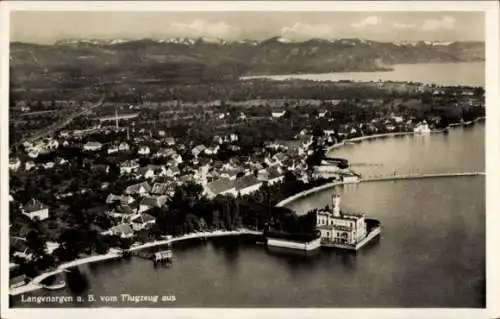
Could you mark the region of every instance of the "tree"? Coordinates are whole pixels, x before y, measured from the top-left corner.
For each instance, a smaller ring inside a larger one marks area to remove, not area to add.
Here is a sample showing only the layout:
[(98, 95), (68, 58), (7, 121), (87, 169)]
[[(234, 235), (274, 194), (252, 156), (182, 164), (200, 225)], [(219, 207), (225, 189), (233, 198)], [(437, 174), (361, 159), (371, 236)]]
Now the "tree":
[(38, 231), (33, 230), (29, 232), (26, 238), (26, 244), (32, 256), (32, 261), (36, 264), (43, 259), (46, 255), (46, 243), (44, 239)]

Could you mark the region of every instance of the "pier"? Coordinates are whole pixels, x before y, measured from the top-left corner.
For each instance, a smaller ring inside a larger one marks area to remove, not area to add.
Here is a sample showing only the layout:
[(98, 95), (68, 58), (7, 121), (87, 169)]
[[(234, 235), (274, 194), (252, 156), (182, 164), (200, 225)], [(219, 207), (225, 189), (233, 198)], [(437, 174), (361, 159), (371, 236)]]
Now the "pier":
[(362, 183), (384, 181), (410, 180), (413, 179), (439, 178), (462, 177), (485, 176), (485, 172), (475, 171), (470, 172), (440, 173), (414, 173), (398, 174), (395, 172), (394, 174), (362, 176), (357, 183), (337, 181), (329, 183), (310, 189), (304, 191), (291, 196), (279, 202), (276, 206), (279, 207), (283, 207), (294, 201), (314, 193), (341, 185)]
[(436, 178), (463, 177), (485, 176), (485, 172), (475, 171), (469, 172), (444, 173), (418, 173), (398, 174), (394, 173), (394, 175), (377, 175), (365, 177), (361, 178), (360, 182), (367, 182), (388, 181), (417, 179)]

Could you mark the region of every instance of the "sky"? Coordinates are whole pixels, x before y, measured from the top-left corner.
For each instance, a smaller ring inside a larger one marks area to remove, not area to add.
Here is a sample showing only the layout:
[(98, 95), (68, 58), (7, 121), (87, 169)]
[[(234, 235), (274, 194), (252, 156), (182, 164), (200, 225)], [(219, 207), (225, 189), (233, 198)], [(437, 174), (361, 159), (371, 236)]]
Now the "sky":
[(122, 38), (134, 39), (145, 38), (164, 39), (174, 37), (201, 37), (222, 38), (226, 40), (261, 40), (276, 36), (281, 36), (290, 40), (299, 41), (314, 38), (334, 39), (339, 38), (362, 38), (371, 40), (388, 42), (399, 41), (484, 41), (484, 12), (444, 12), (440, 11), (426, 12), (294, 12), (239, 11), (233, 12), (155, 12), (51, 11), (16, 11), (11, 13), (10, 20), (11, 41), (16, 41), (45, 44), (51, 44), (58, 40), (70, 38), (94, 38), (99, 39)]

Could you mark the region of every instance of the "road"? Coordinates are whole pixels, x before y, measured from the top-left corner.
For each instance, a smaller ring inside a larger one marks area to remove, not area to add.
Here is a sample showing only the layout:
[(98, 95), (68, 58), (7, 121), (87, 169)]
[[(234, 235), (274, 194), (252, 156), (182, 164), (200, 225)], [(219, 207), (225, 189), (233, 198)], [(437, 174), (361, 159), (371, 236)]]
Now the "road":
[(10, 146), (11, 149), (25, 142), (32, 142), (39, 139), (52, 134), (68, 125), (70, 123), (76, 118), (83, 115), (89, 111), (93, 109), (102, 105), (104, 101), (105, 97), (103, 96), (97, 103), (83, 109), (83, 110), (75, 112), (71, 114), (66, 118), (50, 126), (43, 129), (39, 132), (27, 138), (21, 140), (15, 143)]

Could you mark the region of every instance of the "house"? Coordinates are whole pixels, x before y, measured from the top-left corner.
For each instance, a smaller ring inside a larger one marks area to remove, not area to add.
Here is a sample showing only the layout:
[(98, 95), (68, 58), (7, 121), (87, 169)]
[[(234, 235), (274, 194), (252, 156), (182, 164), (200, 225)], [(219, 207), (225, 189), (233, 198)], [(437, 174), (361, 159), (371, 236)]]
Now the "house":
[(323, 130), (324, 135), (327, 136), (333, 135), (335, 134), (335, 130)]
[(228, 112), (224, 113), (220, 113), (217, 115), (218, 119), (223, 119), (229, 116), (231, 114)]
[(318, 114), (318, 118), (324, 118), (328, 112), (327, 110), (322, 111), (324, 112), (319, 112)]
[(53, 139), (48, 139), (44, 141), (44, 148), (46, 148), (48, 150), (53, 150), (58, 148), (59, 146), (59, 142), (57, 140)]
[(126, 161), (120, 164), (120, 174), (129, 174), (133, 172), (134, 171), (138, 170), (140, 166), (139, 165), (136, 161)]
[(393, 115), (392, 118), (396, 123), (402, 123), (404, 120), (405, 119), (401, 116), (399, 116)]
[(22, 237), (19, 237), (11, 236), (9, 240), (9, 249), (11, 253), (16, 256), (29, 259), (32, 256), (29, 252), (29, 248), (28, 248), (26, 239)]
[(286, 110), (284, 110), (280, 112), (272, 112), (272, 117), (275, 118), (279, 118), (283, 117), (286, 113)]
[(252, 175), (247, 175), (240, 177), (235, 180), (235, 191), (241, 195), (246, 195), (251, 193), (259, 189), (262, 184), (262, 181), (258, 180), (256, 176)]
[(122, 204), (130, 204), (134, 202), (135, 200), (132, 196), (128, 195), (122, 195), (120, 196), (112, 194), (109, 194), (106, 199), (106, 203), (108, 204), (112, 204), (113, 203), (118, 202)]
[(175, 144), (175, 139), (172, 137), (166, 137), (165, 139), (165, 143), (170, 146), (176, 145)]
[(146, 182), (142, 182), (140, 183), (128, 186), (125, 191), (125, 194), (134, 195), (134, 194), (139, 195), (143, 195), (151, 192), (151, 186)]
[(192, 149), (192, 152), (193, 156), (197, 157), (203, 152), (207, 149), (206, 148), (204, 145), (201, 144), (197, 146)]
[(176, 153), (172, 157), (172, 161), (170, 162), (174, 165), (177, 165), (183, 163), (183, 160), (181, 155)]
[(123, 142), (119, 144), (118, 149), (121, 152), (129, 151), (130, 149), (130, 147), (128, 143), (124, 142)]
[(147, 146), (141, 146), (138, 151), (138, 154), (141, 155), (149, 155), (150, 153), (150, 148)]
[(281, 152), (276, 154), (271, 158), (280, 165), (285, 165), (285, 161), (290, 158), (285, 154)]
[(118, 236), (122, 238), (128, 238), (133, 237), (134, 233), (134, 231), (132, 227), (128, 224), (123, 223), (118, 225), (111, 228), (107, 231), (106, 231), (100, 234), (105, 235), (109, 235)]
[(107, 153), (110, 154), (117, 153), (119, 150), (119, 146), (117, 145), (112, 145), (108, 148)]
[(49, 169), (54, 167), (55, 163), (53, 162), (46, 162), (48, 163), (44, 163), (43, 166), (45, 169)]
[(171, 148), (163, 148), (159, 150), (154, 154), (154, 157), (159, 158), (168, 158), (172, 157), (176, 154), (177, 154), (175, 150)]
[(194, 174), (190, 173), (191, 174), (185, 174), (178, 177), (176, 182), (177, 182), (178, 185), (182, 185), (187, 183), (194, 182), (195, 180)]
[(396, 128), (394, 125), (390, 124), (386, 126), (386, 129), (391, 132), (395, 130)]
[(57, 160), (57, 164), (62, 165), (67, 164), (65, 163), (69, 163), (69, 161), (63, 158), (58, 158)]
[(100, 142), (96, 142), (88, 141), (83, 147), (84, 150), (87, 151), (97, 151), (101, 149), (102, 148), (102, 144)]
[(34, 158), (33, 159), (38, 157), (39, 153), (37, 150), (30, 150), (28, 153), (28, 155), (30, 158)]
[(28, 281), (27, 275), (23, 274), (10, 278), (9, 279), (9, 288), (11, 289), (20, 287), (25, 285)]
[(239, 138), (237, 134), (231, 133), (229, 136), (229, 141), (231, 142), (235, 142), (239, 140)]
[(175, 191), (175, 187), (176, 187), (175, 183), (155, 183), (152, 188), (151, 193), (153, 195), (164, 195), (173, 196), (173, 195)]
[(240, 169), (228, 168), (230, 169), (225, 169), (219, 172), (220, 176), (224, 178), (226, 178), (230, 180), (234, 180), (236, 179), (238, 174), (242, 173), (242, 170)]
[(164, 176), (168, 173), (164, 166), (160, 165), (148, 165), (148, 166), (140, 168), (139, 170), (139, 174), (145, 178), (147, 179), (151, 179), (160, 176)]
[(282, 145), (274, 141), (272, 142), (267, 141), (264, 143), (264, 147), (270, 149), (274, 150), (276, 151), (282, 147)]
[(145, 213), (143, 213), (136, 216), (131, 219), (132, 229), (135, 231), (139, 231), (145, 229), (149, 229), (154, 223), (155, 225), (155, 218), (149, 214)]
[(220, 195), (231, 194), (235, 195), (236, 194), (235, 185), (234, 181), (227, 178), (221, 178), (209, 183), (208, 183), (204, 186), (205, 190), (205, 194), (210, 198), (216, 197), (216, 196)]
[(140, 213), (141, 212), (146, 211), (155, 207), (162, 207), (167, 201), (167, 196), (163, 195), (159, 195), (161, 196), (146, 196), (142, 198), (139, 204), (139, 208), (138, 212)]
[(281, 182), (284, 180), (284, 176), (282, 170), (279, 169), (281, 168), (274, 166), (272, 166), (267, 169), (268, 175), (268, 180), (267, 178), (268, 185), (272, 185), (276, 183)]
[(9, 160), (9, 169), (14, 170), (12, 171), (16, 171), (20, 168), (21, 164), (21, 160), (20, 162), (19, 158), (12, 158), (10, 159)]
[(220, 146), (216, 146), (214, 147), (209, 147), (204, 150), (205, 154), (209, 155), (213, 155), (218, 153), (219, 147)]
[(33, 219), (37, 218), (42, 221), (43, 220), (47, 219), (49, 216), (49, 209), (48, 207), (37, 200), (32, 198), (29, 202), (22, 207), (22, 212), (30, 218)]
[(114, 218), (123, 218), (128, 216), (132, 216), (137, 213), (137, 209), (136, 208), (131, 206), (132, 205), (124, 204), (123, 203), (114, 208), (114, 209), (107, 212), (108, 215)]
[(215, 143), (222, 144), (224, 143), (224, 139), (221, 136), (217, 135), (213, 137), (213, 142)]
[(304, 136), (308, 134), (308, 130), (307, 129), (303, 129), (299, 132), (299, 136)]
[(165, 175), (169, 177), (172, 177), (180, 175), (180, 169), (176, 166), (171, 166), (166, 169)]

